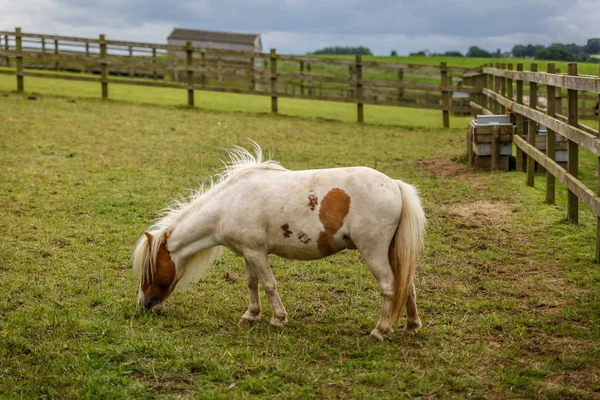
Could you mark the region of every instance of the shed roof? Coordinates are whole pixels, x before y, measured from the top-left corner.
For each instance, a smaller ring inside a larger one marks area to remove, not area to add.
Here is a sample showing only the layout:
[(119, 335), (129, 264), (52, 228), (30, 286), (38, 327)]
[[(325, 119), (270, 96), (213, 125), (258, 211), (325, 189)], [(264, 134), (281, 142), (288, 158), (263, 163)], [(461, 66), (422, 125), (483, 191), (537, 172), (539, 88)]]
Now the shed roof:
[(253, 45), (257, 37), (261, 36), (258, 34), (223, 32), (214, 31), (194, 30), (190, 29), (174, 28), (170, 35), (169, 34), (168, 39), (174, 39), (194, 41), (207, 41), (224, 42), (244, 44), (248, 44)]

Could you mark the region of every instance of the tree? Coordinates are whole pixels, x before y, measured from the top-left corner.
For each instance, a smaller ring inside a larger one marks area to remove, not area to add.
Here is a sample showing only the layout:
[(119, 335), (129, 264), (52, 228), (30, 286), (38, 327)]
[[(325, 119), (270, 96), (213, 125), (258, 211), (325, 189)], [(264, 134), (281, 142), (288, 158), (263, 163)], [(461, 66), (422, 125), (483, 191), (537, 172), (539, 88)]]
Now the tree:
[(317, 50), (311, 54), (335, 55), (373, 55), (370, 49), (364, 46), (352, 47), (333, 46), (331, 47), (327, 47)]
[(556, 60), (565, 61), (585, 61), (589, 60), (589, 55), (583, 52), (583, 48), (577, 45), (573, 44), (568, 44), (566, 45), (558, 43), (555, 43), (546, 48), (536, 52), (536, 59)]
[(538, 52), (535, 57), (536, 59), (553, 60), (567, 61), (571, 59), (572, 54), (570, 53), (562, 47), (554, 44)]
[(395, 57), (399, 55), (397, 54), (396, 50), (392, 50), (390, 56)]
[(469, 48), (469, 50), (466, 55), (468, 57), (476, 57), (487, 58), (491, 57), (491, 54), (485, 50), (482, 49), (476, 46), (473, 46)]
[(588, 39), (587, 44), (583, 47), (583, 51), (589, 55), (593, 55), (600, 54), (600, 38), (591, 38), (593, 39)]
[(515, 45), (512, 50), (513, 56), (515, 57), (522, 58), (526, 57), (527, 48), (525, 46), (521, 45)]
[(441, 55), (448, 57), (463, 57), (462, 53), (461, 53), (458, 51), (448, 51), (444, 53)]
[(409, 53), (409, 56), (427, 56), (427, 55), (426, 51), (421, 51), (417, 52)]

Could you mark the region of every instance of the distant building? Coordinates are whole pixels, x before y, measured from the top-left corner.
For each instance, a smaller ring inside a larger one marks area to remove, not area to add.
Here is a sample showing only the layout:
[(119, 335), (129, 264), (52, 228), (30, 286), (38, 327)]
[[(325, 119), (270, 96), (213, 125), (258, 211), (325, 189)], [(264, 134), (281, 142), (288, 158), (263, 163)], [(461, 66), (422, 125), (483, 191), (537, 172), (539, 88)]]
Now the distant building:
[(512, 52), (504, 52), (503, 54), (503, 58), (514, 58), (514, 56)]
[(187, 41), (191, 41), (193, 46), (197, 48), (207, 48), (236, 51), (257, 52), (262, 52), (262, 43), (260, 34), (237, 33), (229, 32), (221, 32), (174, 28), (168, 37), (166, 42), (170, 45), (178, 45), (185, 46)]

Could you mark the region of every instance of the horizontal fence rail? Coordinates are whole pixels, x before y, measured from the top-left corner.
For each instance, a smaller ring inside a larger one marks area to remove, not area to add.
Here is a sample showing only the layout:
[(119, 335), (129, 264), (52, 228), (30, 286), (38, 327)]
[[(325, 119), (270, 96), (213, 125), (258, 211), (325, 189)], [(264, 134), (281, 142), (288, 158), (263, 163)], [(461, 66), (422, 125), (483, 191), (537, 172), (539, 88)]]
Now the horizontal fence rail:
[(188, 92), (188, 105), (194, 105), (194, 91), (210, 91), (270, 96), (272, 112), (278, 112), (278, 97), (321, 100), (356, 104), (358, 122), (364, 121), (364, 105), (383, 105), (426, 109), (442, 111), (442, 123), (449, 128), (449, 113), (468, 115), (476, 111), (467, 101), (451, 99), (453, 93), (480, 93), (479, 89), (462, 84), (463, 74), (472, 70), (462, 68), (389, 62), (365, 61), (359, 56), (353, 59), (340, 59), (308, 56), (280, 55), (274, 50), (268, 53), (218, 50), (211, 48), (193, 48), (190, 42), (183, 46), (111, 40), (102, 35), (97, 38), (85, 38), (25, 33), (18, 28), (13, 31), (0, 31), (0, 73), (17, 76), (17, 91), (23, 91), (25, 87), (24, 79), (28, 77), (60, 79), (100, 83), (102, 98), (108, 98), (111, 83), (184, 89)]

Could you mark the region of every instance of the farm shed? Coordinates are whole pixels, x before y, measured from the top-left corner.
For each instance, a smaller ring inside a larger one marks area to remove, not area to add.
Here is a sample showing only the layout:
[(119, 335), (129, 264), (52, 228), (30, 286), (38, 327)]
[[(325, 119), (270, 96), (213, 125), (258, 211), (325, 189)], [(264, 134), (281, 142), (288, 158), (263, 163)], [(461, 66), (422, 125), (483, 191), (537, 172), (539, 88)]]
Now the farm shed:
[(260, 34), (246, 33), (220, 32), (175, 28), (168, 37), (167, 41), (169, 45), (176, 45), (185, 46), (187, 41), (191, 41), (193, 46), (199, 48), (206, 48), (226, 50), (237, 51), (258, 52), (262, 52), (262, 43)]

